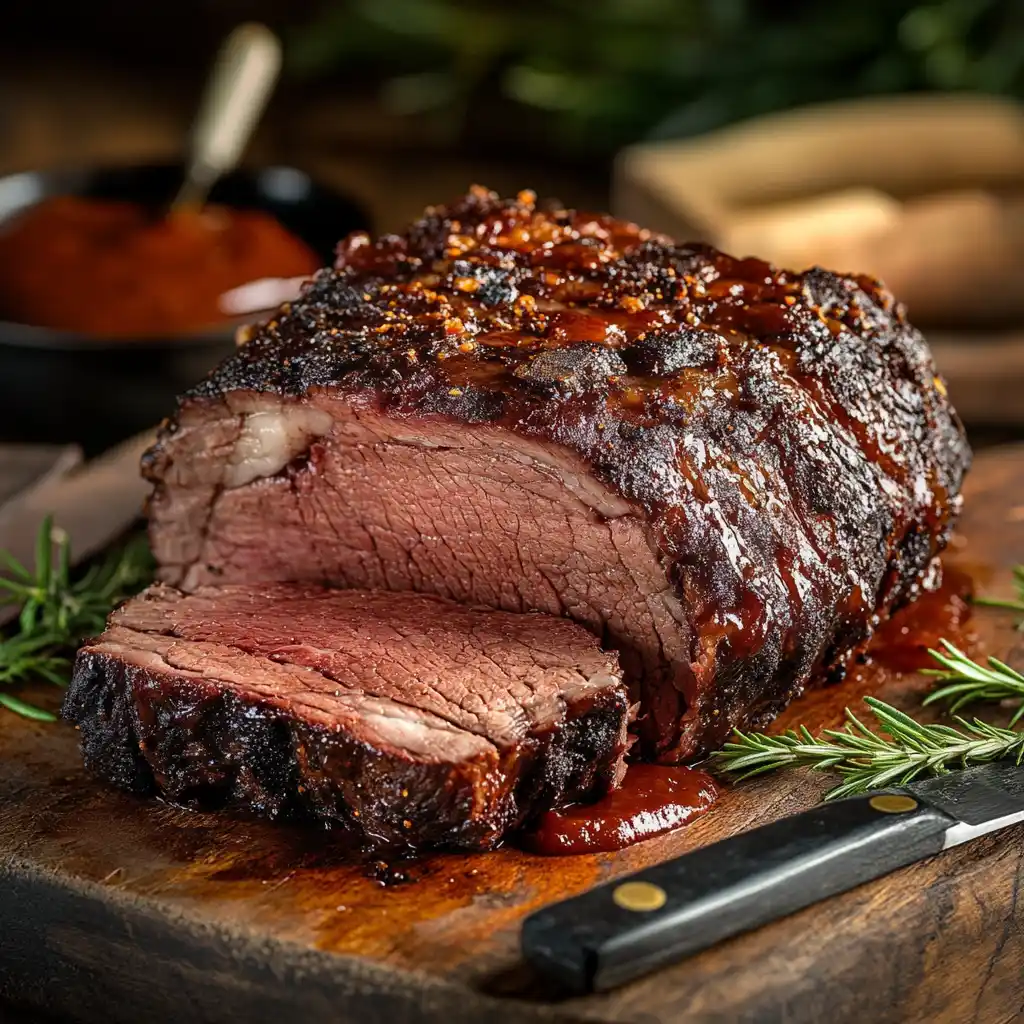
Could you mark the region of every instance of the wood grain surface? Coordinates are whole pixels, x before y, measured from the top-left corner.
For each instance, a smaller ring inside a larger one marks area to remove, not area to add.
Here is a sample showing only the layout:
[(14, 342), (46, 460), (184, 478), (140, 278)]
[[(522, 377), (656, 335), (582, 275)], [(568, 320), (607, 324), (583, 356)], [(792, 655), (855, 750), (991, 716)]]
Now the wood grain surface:
[[(508, 849), (491, 854), (439, 856), (408, 867), (408, 881), (385, 886), (365, 867), (347, 863), (328, 833), (232, 817), (189, 812), (115, 792), (89, 778), (80, 766), (73, 729), (24, 721), (0, 715), (0, 996), (84, 1021), (274, 1021), (335, 1022), (594, 1021), (666, 1024), (671, 1021), (1003, 1022), (1024, 1016), (1024, 908), (1018, 909), (1023, 830), (1019, 827), (951, 851), (730, 942), (613, 993), (565, 1000), (530, 975), (518, 956), (518, 928), (525, 913), (602, 881), (807, 807), (819, 797), (829, 780), (797, 772), (728, 788), (718, 806), (688, 828), (616, 854), (547, 859)], [(985, 593), (1011, 595), (1011, 565), (1024, 560), (1024, 446), (990, 450), (977, 458), (952, 559)], [(870, 665), (845, 683), (806, 695), (779, 720), (779, 728), (802, 721), (813, 728), (840, 722), (843, 707), (869, 692), (914, 709), (928, 681)], [(1024, 637), (1014, 631), (1011, 613), (979, 608), (971, 621), (975, 653), (994, 653), (1019, 665), (1024, 659)]]

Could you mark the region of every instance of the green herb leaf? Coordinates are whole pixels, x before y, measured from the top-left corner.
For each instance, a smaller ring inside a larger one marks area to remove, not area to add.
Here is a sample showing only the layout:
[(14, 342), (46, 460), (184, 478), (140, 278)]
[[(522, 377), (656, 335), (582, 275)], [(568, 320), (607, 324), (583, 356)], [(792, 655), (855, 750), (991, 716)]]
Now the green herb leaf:
[[(940, 649), (928, 651), (939, 667), (922, 671), (941, 684), (923, 700), (924, 705), (947, 701), (952, 715), (973, 702), (1017, 702), (1008, 728), (995, 727), (976, 718), (969, 722), (954, 716), (959, 728), (941, 724), (923, 725), (903, 712), (875, 698), (863, 698), (881, 729), (881, 734), (869, 728), (846, 708), (847, 726), (838, 730), (825, 730), (817, 738), (803, 725), (777, 737), (736, 731), (732, 740), (711, 757), (718, 768), (741, 779), (791, 766), (838, 772), (845, 780), (825, 797), (842, 797), (895, 784), (902, 785), (922, 775), (938, 775), (955, 768), (1008, 757), (1024, 762), (1024, 732), (1013, 729), (1024, 717), (1024, 675), (998, 659), (990, 656), (982, 665), (946, 639), (939, 640)], [(1024, 565), (1014, 568), (1015, 583), (1024, 611)], [(1017, 607), (1017, 602), (977, 600), (978, 604)]]
[(48, 722), (56, 721), (56, 716), (49, 712), (28, 703), (10, 694), (0, 693), (0, 705), (27, 718), (39, 721)]
[(930, 654), (942, 668), (923, 670), (925, 674), (945, 683), (926, 697), (923, 703), (949, 702), (951, 711), (955, 713), (968, 704), (979, 701), (996, 702), (1015, 699), (1019, 704), (1009, 724), (1014, 725), (1024, 716), (1024, 676), (998, 659), (989, 657), (984, 665), (977, 663), (948, 641), (940, 640), (941, 650), (929, 650)]
[(863, 699), (878, 724), (878, 730), (868, 727), (848, 708), (845, 728), (824, 730), (817, 739), (804, 727), (776, 736), (735, 732), (732, 740), (712, 756), (714, 766), (741, 779), (784, 768), (802, 767), (839, 772), (844, 781), (825, 796), (828, 800), (895, 785), (903, 785), (921, 776), (945, 774), (949, 770), (1009, 757), (1024, 759), (1024, 732), (993, 726), (978, 720), (955, 719), (958, 727), (921, 724), (900, 710), (873, 697)]
[[(972, 603), (983, 606), (1007, 609), (1024, 613), (1024, 565), (1016, 565), (1013, 569), (1014, 586), (1017, 593), (1017, 599), (1007, 599), (993, 598), (981, 596), (972, 598)], [(1024, 619), (1018, 626), (1018, 628), (1024, 627)]]
[[(20, 608), (16, 630), (0, 637), (0, 685), (15, 686), (37, 679), (61, 686), (66, 684), (72, 652), (84, 638), (101, 632), (110, 611), (123, 600), (142, 589), (152, 578), (152, 560), (144, 537), (136, 537), (95, 564), (76, 579), (71, 572), (70, 539), (48, 516), (42, 523), (36, 541), (34, 572), (29, 570), (6, 552), (0, 552), (0, 566), (5, 574), (0, 580), (0, 604), (18, 604)], [(0, 692), (0, 706), (40, 721), (52, 721), (54, 716), (8, 693)]]

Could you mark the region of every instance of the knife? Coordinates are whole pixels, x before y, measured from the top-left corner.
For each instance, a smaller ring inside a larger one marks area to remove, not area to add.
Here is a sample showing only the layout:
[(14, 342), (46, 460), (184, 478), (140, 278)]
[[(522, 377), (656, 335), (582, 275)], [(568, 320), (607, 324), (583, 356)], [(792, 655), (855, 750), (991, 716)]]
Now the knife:
[[(61, 472), (46, 473), (17, 495), (0, 504), (0, 548), (25, 565), (33, 565), (36, 539), (40, 524), (47, 515), (70, 536), (73, 561), (78, 564), (105, 548), (138, 519), (149, 487), (139, 473), (139, 460), (154, 438), (154, 431), (147, 431), (125, 441), (92, 461), (80, 466), (63, 465)], [(17, 616), (18, 610), (15, 605), (0, 605), (0, 626)]]
[(524, 920), (521, 939), (524, 958), (533, 968), (573, 994), (608, 990), (735, 936), (984, 834), (1024, 822), (1024, 768), (1009, 760), (924, 779), (906, 786), (818, 805), (810, 810), (740, 834), (540, 910)]
[(82, 462), (82, 451), (77, 445), (13, 444), (0, 444), (0, 514), (7, 503), (31, 488), (36, 487), (63, 476)]

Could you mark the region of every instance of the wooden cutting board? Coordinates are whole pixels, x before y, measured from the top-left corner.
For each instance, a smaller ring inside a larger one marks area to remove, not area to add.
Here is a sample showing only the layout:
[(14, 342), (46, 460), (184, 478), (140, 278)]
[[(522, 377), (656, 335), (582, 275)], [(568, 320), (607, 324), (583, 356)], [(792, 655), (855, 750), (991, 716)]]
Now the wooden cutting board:
[[(438, 856), (411, 868), (408, 882), (386, 885), (343, 859), (328, 833), (220, 815), (192, 813), (114, 792), (89, 778), (80, 767), (73, 729), (0, 715), (0, 997), (102, 1024), (148, 1020), (398, 1024), (402, 1022), (594, 1021), (666, 1024), (671, 1021), (996, 1022), (1018, 1020), (1024, 1011), (1024, 907), (1018, 907), (1024, 828), (1019, 827), (948, 852), (728, 943), (611, 994), (563, 1000), (527, 972), (518, 955), (519, 922), (530, 910), (613, 877), (810, 806), (828, 784), (824, 777), (794, 774), (748, 782), (727, 791), (714, 811), (682, 831), (612, 855), (544, 859), (509, 849), (490, 854)], [(1024, 446), (989, 451), (977, 459), (953, 556), (987, 594), (1012, 595), (1010, 566), (1024, 560)], [(813, 693), (796, 704), (779, 724), (838, 725), (842, 707), (869, 691), (912, 709), (928, 682), (873, 666), (851, 682)], [(979, 608), (972, 621), (979, 648), (1021, 664), (1024, 646), (1010, 613)]]

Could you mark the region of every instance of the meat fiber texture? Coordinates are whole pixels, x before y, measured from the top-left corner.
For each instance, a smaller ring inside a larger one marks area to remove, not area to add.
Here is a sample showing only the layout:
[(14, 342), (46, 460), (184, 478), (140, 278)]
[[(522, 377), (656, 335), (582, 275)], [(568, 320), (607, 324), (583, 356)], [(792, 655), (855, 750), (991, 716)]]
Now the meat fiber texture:
[(939, 580), (938, 560), (956, 516), (970, 449), (924, 340), (892, 296), (875, 280), (817, 269), (798, 274), (663, 237), (610, 217), (539, 205), (529, 191), (507, 200), (478, 187), (451, 206), (432, 208), (403, 235), (351, 235), (339, 246), (337, 260), (268, 321), (248, 331), (236, 353), (183, 398), (144, 463), (152, 483), (151, 536), (162, 579), (187, 592), (211, 584), (295, 580), (345, 587), (423, 592), (511, 611), (541, 611), (577, 621), (619, 652), (639, 713), (641, 755), (667, 764), (690, 760), (719, 745), (733, 727), (762, 726), (811, 683), (840, 678), (882, 618)]
[(567, 619), (466, 607), (435, 596), (325, 589), (305, 583), (201, 588), (191, 595), (158, 584), (113, 613), (105, 633), (81, 648), (64, 710), (80, 726), (86, 764), (123, 788), (205, 808), (236, 807), (273, 817), (292, 816), (338, 825), (371, 848), (423, 850), (439, 847), (488, 848), (539, 811), (564, 803), (597, 798), (617, 784), (624, 770), (629, 708), (615, 654), (603, 653), (593, 635)]

